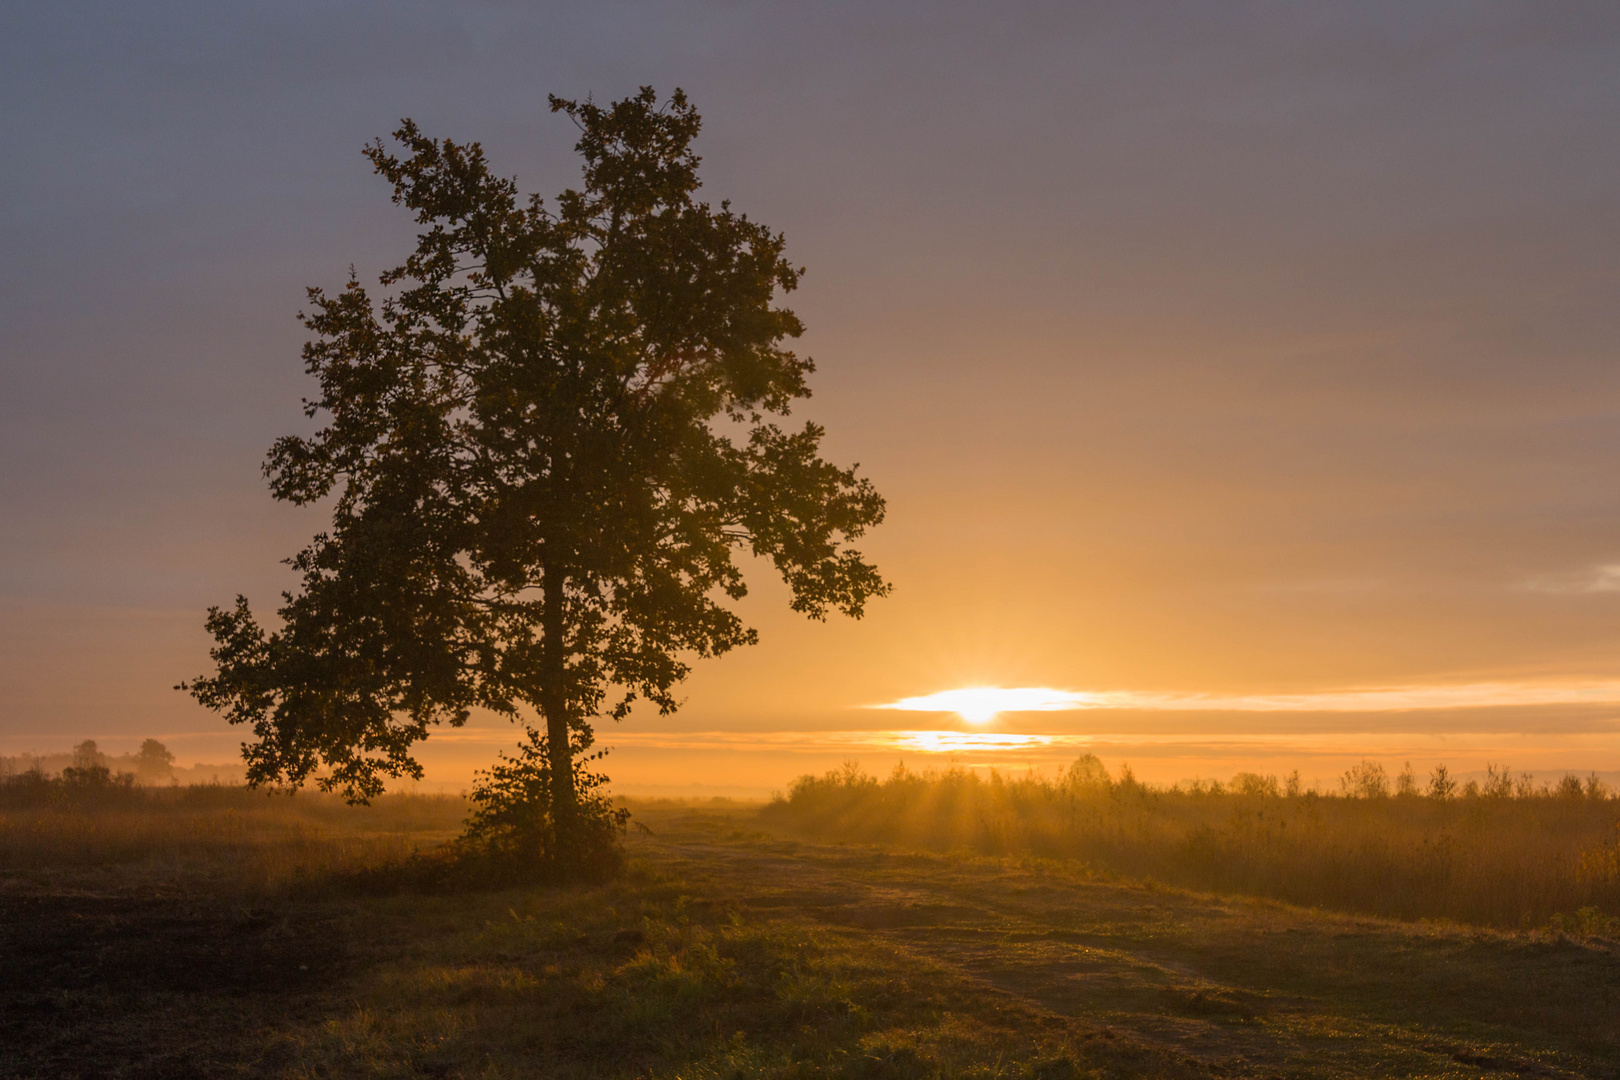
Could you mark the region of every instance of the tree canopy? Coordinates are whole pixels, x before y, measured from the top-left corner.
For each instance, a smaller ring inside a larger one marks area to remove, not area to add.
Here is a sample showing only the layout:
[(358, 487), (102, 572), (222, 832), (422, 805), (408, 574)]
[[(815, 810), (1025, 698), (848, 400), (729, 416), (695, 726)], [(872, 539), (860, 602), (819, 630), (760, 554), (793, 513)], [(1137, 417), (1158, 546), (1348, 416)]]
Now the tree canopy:
[(783, 236), (731, 209), (698, 200), (697, 112), (679, 90), (664, 102), (649, 88), (606, 107), (552, 97), (550, 107), (578, 125), (583, 181), (548, 204), (490, 170), (480, 144), (431, 139), (408, 119), (394, 134), (397, 151), (376, 141), (364, 153), (422, 227), (415, 251), (371, 292), (353, 276), (339, 293), (310, 289), (304, 362), (320, 386), (305, 412), (323, 424), (313, 435), (279, 438), (264, 465), (274, 497), (299, 505), (330, 501), (332, 525), (289, 561), (303, 578), (267, 631), (244, 600), (208, 612), (216, 671), (182, 687), (257, 737), (243, 749), (252, 783), (314, 783), (362, 801), (379, 793), (388, 778), (422, 776), (412, 748), (438, 723), (463, 724), (475, 708), (542, 724), (555, 814), (573, 812), (575, 756), (591, 744), (593, 718), (622, 719), (639, 697), (668, 714), (692, 662), (757, 640), (728, 604), (748, 591), (736, 556), (744, 550), (769, 559), (790, 588), (792, 608), (816, 619), (834, 610), (856, 617), (889, 586), (850, 543), (883, 519), (884, 503), (869, 481), (820, 457), (821, 427), (780, 422), (808, 392), (813, 362), (783, 346), (804, 328), (777, 299), (797, 287), (803, 270), (785, 260)]

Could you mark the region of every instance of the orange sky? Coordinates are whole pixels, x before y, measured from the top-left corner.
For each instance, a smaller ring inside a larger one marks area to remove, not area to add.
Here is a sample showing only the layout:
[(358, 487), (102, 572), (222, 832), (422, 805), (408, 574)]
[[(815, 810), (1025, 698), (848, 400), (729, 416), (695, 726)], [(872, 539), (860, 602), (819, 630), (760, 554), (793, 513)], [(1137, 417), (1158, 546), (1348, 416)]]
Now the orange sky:
[[(864, 546), (897, 587), (862, 623), (804, 624), (763, 574), (745, 608), (763, 644), (698, 668), (678, 717), (637, 716), (620, 729), (609, 772), (629, 789), (763, 791), (852, 756), (881, 768), (924, 752), (858, 732), (962, 728), (951, 715), (876, 713), (860, 707), (968, 684), (1251, 696), (1387, 687), (1502, 686), (1501, 702), (1392, 712), (1104, 710), (1002, 716), (990, 729), (1051, 738), (1033, 750), (959, 752), (964, 763), (1051, 767), (1087, 747), (1159, 780), (1259, 767), (1328, 778), (1365, 752), (1398, 763), (1620, 771), (1620, 703), (1525, 703), (1517, 691), (1620, 679), (1620, 193), (1619, 16), (1602, 7), (1553, 5), (1261, 5), (871, 4), (742, 12), (729, 5), (557, 5), (543, 15), (453, 4), (206, 12), (160, 2), (136, 17), (111, 3), (76, 14), (13, 10), (0, 28), (6, 161), (0, 168), (0, 412), (0, 753), (61, 747), (88, 735), (117, 750), (155, 733), (188, 760), (226, 760), (240, 738), (170, 688), (206, 666), (202, 609), (242, 591), (267, 608), (319, 516), (271, 503), (257, 469), (271, 438), (300, 428), (302, 286), (339, 283), (351, 262), (368, 278), (402, 255), (411, 231), (357, 151), (407, 113), (435, 134), (483, 140), (497, 167), (547, 194), (571, 180), (570, 128), (543, 110), (543, 94), (620, 96), (641, 83), (685, 87), (708, 122), (700, 142), (709, 192), (782, 229), (809, 274), (794, 301), (821, 369), (807, 413), (827, 425), (834, 460), (858, 460), (890, 501), (889, 521)], [(435, 776), (459, 783), (505, 736), (447, 739), (426, 757)]]

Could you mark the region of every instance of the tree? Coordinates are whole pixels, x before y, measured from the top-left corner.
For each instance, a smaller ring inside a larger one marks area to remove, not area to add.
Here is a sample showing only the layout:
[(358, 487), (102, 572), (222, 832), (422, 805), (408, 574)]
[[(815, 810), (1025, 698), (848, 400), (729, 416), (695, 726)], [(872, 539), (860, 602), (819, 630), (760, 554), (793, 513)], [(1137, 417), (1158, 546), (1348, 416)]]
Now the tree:
[(1417, 796), (1419, 792), (1416, 775), (1409, 760), (1407, 761), (1396, 779), (1396, 794), (1402, 796)]
[(135, 759), (136, 772), (140, 776), (157, 779), (172, 775), (175, 756), (161, 741), (148, 737), (141, 744)]
[(72, 754), (72, 767), (80, 769), (91, 769), (105, 765), (105, 755), (100, 751), (96, 740), (85, 740), (73, 747)]
[[(72, 749), (72, 764), (63, 768), (61, 778), (63, 782), (73, 788), (96, 790), (106, 788), (114, 783), (114, 776), (107, 763), (106, 755), (102, 753), (94, 740), (84, 740)], [(127, 786), (132, 777), (127, 778), (121, 773), (117, 780)]]
[(646, 88), (608, 107), (550, 98), (577, 125), (584, 182), (548, 206), (490, 171), (480, 144), (432, 140), (408, 119), (394, 134), (403, 156), (376, 141), (364, 153), (424, 229), (410, 258), (382, 276), (379, 302), (353, 276), (336, 296), (310, 289), (304, 362), (321, 387), (305, 413), (326, 423), (315, 435), (278, 439), (264, 466), (274, 497), (304, 506), (334, 496), (332, 526), (289, 561), (302, 575), (301, 590), (284, 596), (279, 630), (262, 629), (244, 598), (208, 613), (216, 671), (181, 687), (258, 737), (244, 747), (250, 783), (314, 783), (364, 802), (393, 777), (422, 775), (411, 749), (436, 723), (463, 724), (480, 707), (529, 726), (527, 757), (541, 770), (552, 824), (567, 836), (580, 806), (576, 759), (593, 744), (593, 719), (623, 719), (639, 697), (670, 714), (691, 659), (716, 656), (758, 638), (724, 602), (746, 595), (738, 551), (769, 558), (790, 588), (792, 608), (818, 620), (834, 609), (855, 617), (889, 586), (849, 543), (882, 520), (885, 503), (867, 480), (818, 456), (823, 430), (812, 422), (790, 431), (777, 424), (808, 391), (813, 362), (783, 347), (803, 326), (775, 297), (795, 289), (803, 272), (784, 259), (784, 237), (730, 208), (697, 201), (699, 115), (679, 90), (663, 104)]
[(1456, 793), (1457, 785), (1454, 779), (1450, 775), (1448, 768), (1442, 763), (1435, 766), (1431, 773), (1431, 777), (1428, 787), (1428, 794), (1431, 798), (1443, 801), (1449, 799)]
[(1383, 798), (1389, 796), (1389, 784), (1387, 774), (1382, 764), (1364, 759), (1344, 772), (1341, 778), (1341, 788), (1347, 796), (1363, 798)]

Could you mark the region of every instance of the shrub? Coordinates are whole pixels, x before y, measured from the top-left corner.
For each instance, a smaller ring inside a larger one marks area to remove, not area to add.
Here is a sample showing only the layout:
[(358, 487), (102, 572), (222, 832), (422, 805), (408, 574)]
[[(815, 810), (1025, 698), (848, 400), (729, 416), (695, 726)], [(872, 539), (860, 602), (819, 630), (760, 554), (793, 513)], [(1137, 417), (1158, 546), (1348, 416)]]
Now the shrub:
[[(84, 763), (65, 767), (59, 777), (49, 777), (37, 768), (22, 773), (0, 777), (0, 807), (23, 809), (56, 806), (126, 804), (138, 798), (140, 793), (134, 786), (135, 776), (127, 773), (114, 773), (104, 764)], [(82, 762), (90, 760), (76, 756), (76, 760)]]
[(1263, 775), (1247, 772), (1240, 772), (1234, 776), (1231, 782), (1231, 788), (1234, 793), (1248, 796), (1277, 798), (1281, 796), (1281, 789), (1277, 777), (1270, 775)]
[(1496, 798), (1509, 798), (1514, 796), (1516, 788), (1510, 767), (1487, 764), (1487, 778), (1482, 788), (1482, 793), (1485, 797)]
[(1341, 787), (1346, 795), (1361, 798), (1384, 798), (1390, 794), (1387, 774), (1382, 764), (1364, 759), (1345, 772), (1341, 778)]
[(499, 762), (481, 776), (470, 797), (474, 805), (462, 843), (463, 853), (494, 877), (504, 880), (538, 880), (566, 875), (600, 877), (618, 868), (622, 860), (620, 843), (630, 811), (615, 807), (601, 788), (608, 778), (587, 768), (588, 763), (604, 757), (605, 750), (587, 754), (576, 733), (574, 751), (578, 819), (565, 839), (551, 813), (552, 774), (547, 734), (531, 728), (516, 757), (502, 754)]

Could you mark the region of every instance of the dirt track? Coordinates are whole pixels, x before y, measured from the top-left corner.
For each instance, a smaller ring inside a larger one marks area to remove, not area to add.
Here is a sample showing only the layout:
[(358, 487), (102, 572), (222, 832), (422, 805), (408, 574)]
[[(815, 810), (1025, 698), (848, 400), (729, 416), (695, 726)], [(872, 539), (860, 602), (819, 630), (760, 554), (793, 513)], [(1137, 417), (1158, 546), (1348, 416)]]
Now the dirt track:
[[(1088, 1059), (1113, 1076), (1487, 1076), (1620, 1077), (1620, 961), (1612, 942), (1358, 918), (1092, 878), (1077, 866), (897, 853), (786, 841), (754, 832), (750, 813), (637, 812), (654, 832), (630, 837), (631, 858), (654, 871), (594, 889), (236, 902), (167, 879), (94, 872), (0, 877), (0, 1077), (70, 1077), (530, 1075), (536, 1024), (571, 994), (601, 1005), (597, 985), (629, 986), (647, 903), (672, 927), (690, 909), (715, 941), (730, 923), (769, 929), (783, 949), (760, 962), (790, 962), (799, 942), (817, 942), (876, 966), (906, 1000), (1032, 1041), (1031, 1031), (1099, 1050)], [(571, 1076), (642, 1076), (650, 1067), (623, 1065), (601, 1014), (551, 1016), (558, 1047), (596, 1031), (603, 1045), (571, 1062)], [(653, 1038), (653, 1073), (675, 1075), (677, 1061)], [(691, 1054), (725, 1055), (730, 1026)], [(641, 999), (623, 998), (620, 1020), (637, 1029)], [(687, 1032), (685, 1005), (666, 1016), (669, 1031)], [(1038, 1075), (1017, 1059), (996, 1076)], [(720, 994), (716, 1008), (754, 1015)], [(775, 1046), (794, 1050), (799, 1036), (787, 1030)], [(505, 1053), (505, 1072), (479, 1064)]]
[(949, 979), (970, 981), (1008, 1008), (1038, 1012), (1052, 1022), (1091, 1025), (1097, 1037), (1131, 1040), (1217, 1072), (1249, 1075), (1384, 1072), (1574, 1076), (1620, 1076), (1620, 958), (1610, 943), (1410, 924), (1313, 912), (1277, 904), (1092, 880), (1072, 868), (769, 841), (761, 837), (698, 838), (690, 818), (636, 841), (634, 850), (714, 895), (730, 896), (746, 908), (861, 931)]

